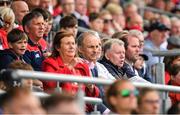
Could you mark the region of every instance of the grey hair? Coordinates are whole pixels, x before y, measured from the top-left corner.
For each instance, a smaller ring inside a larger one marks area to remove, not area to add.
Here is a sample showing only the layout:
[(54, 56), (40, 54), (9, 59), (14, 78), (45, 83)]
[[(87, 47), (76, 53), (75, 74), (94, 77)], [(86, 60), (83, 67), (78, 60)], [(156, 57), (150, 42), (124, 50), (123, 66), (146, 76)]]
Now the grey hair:
[(112, 45), (116, 43), (117, 44), (121, 46), (124, 46), (124, 42), (122, 40), (116, 39), (110, 39), (108, 40), (104, 43), (103, 48), (104, 54), (109, 50), (111, 49)]
[(100, 39), (99, 34), (97, 32), (93, 31), (87, 31), (85, 32), (84, 32), (81, 34), (79, 36), (76, 40), (76, 42), (79, 48), (79, 46), (82, 46), (83, 41), (86, 36), (90, 35), (94, 36), (98, 39)]

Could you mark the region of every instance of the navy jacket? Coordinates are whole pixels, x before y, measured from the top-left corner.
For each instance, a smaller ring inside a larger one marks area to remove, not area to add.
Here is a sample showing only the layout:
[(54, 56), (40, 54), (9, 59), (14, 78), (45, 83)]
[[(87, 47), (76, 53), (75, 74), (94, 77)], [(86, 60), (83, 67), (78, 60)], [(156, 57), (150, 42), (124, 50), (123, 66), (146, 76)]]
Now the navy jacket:
[[(28, 43), (27, 50), (24, 55), (23, 58), (26, 62), (32, 66), (35, 71), (41, 71), (42, 65), (42, 63), (44, 59), (43, 52), (45, 52), (45, 47), (47, 47), (43, 44), (42, 46), (41, 43), (37, 44), (35, 44), (29, 39), (28, 38)], [(43, 37), (42, 39), (44, 40)]]
[(104, 57), (99, 61), (99, 62), (104, 65), (111, 74), (117, 79), (125, 79), (130, 78), (137, 75), (135, 75), (135, 74), (131, 69), (127, 63), (124, 63), (123, 67), (121, 67), (121, 68), (115, 65), (108, 60)]
[(7, 68), (9, 64), (15, 60), (19, 60), (18, 59), (22, 60), (22, 58), (18, 56), (14, 53), (12, 49), (7, 49), (3, 50), (0, 50), (0, 70), (5, 69)]

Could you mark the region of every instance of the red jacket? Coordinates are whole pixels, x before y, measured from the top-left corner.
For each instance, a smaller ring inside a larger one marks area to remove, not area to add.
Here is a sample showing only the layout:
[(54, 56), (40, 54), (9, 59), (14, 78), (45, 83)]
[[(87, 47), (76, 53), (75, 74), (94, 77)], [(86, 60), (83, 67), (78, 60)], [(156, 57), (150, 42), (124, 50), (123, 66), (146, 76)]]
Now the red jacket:
[[(169, 91), (169, 96), (171, 100), (172, 104), (176, 104), (175, 103), (180, 101), (180, 93), (170, 92)], [(177, 86), (179, 86), (180, 88), (180, 85), (174, 82), (175, 81), (170, 81), (170, 85)]]
[[(75, 67), (75, 71), (70, 70), (69, 68), (64, 65), (60, 56), (55, 58), (50, 57), (45, 59), (42, 66), (42, 70), (48, 72), (59, 73), (64, 74), (79, 75), (86, 76), (90, 76), (89, 66), (84, 63), (78, 63)], [(64, 83), (60, 83), (60, 85), (63, 91), (64, 90), (70, 92), (74, 94), (76, 94), (78, 89), (78, 85), (77, 83), (73, 83), (68, 82)], [(43, 86), (46, 91), (51, 90), (55, 88), (56, 88), (57, 82), (53, 81), (44, 81), (43, 84)], [(94, 92), (95, 93), (91, 93), (85, 85), (83, 85), (83, 90), (84, 90), (86, 95), (89, 96), (94, 97), (98, 97), (99, 95), (99, 91), (97, 87), (95, 87)]]
[(7, 32), (2, 29), (0, 29), (0, 40), (2, 44), (3, 49), (8, 49), (9, 48), (7, 40)]

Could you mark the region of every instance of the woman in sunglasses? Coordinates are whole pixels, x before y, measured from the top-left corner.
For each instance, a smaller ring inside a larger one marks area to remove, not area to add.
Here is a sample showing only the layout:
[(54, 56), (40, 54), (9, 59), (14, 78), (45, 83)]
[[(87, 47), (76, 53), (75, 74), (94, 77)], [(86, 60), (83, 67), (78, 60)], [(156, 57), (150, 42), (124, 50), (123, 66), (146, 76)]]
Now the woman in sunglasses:
[(136, 96), (138, 95), (138, 91), (136, 89), (132, 84), (130, 81), (126, 80), (119, 80), (115, 82), (109, 87), (109, 89), (107, 91), (106, 99), (110, 109), (113, 113), (118, 114), (131, 114), (133, 110), (135, 110), (137, 106), (137, 101)]

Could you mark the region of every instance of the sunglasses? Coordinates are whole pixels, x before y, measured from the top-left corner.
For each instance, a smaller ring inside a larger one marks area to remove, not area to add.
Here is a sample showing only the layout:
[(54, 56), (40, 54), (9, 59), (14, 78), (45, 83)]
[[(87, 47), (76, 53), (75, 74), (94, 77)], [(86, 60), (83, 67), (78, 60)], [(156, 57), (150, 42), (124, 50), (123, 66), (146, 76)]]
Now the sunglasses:
[(11, 1), (0, 1), (0, 6), (5, 6), (5, 4), (8, 5), (12, 4), (11, 3)]
[(113, 20), (114, 19), (104, 19), (104, 23), (110, 23), (111, 22), (112, 24)]
[(160, 103), (160, 100), (144, 100), (145, 103), (154, 104), (156, 104)]
[(139, 95), (139, 91), (137, 90), (135, 90), (131, 91), (133, 90), (123, 89), (125, 90), (121, 90), (118, 94), (119, 94), (123, 97), (126, 98), (124, 97), (129, 97), (132, 93), (134, 96), (138, 96)]

